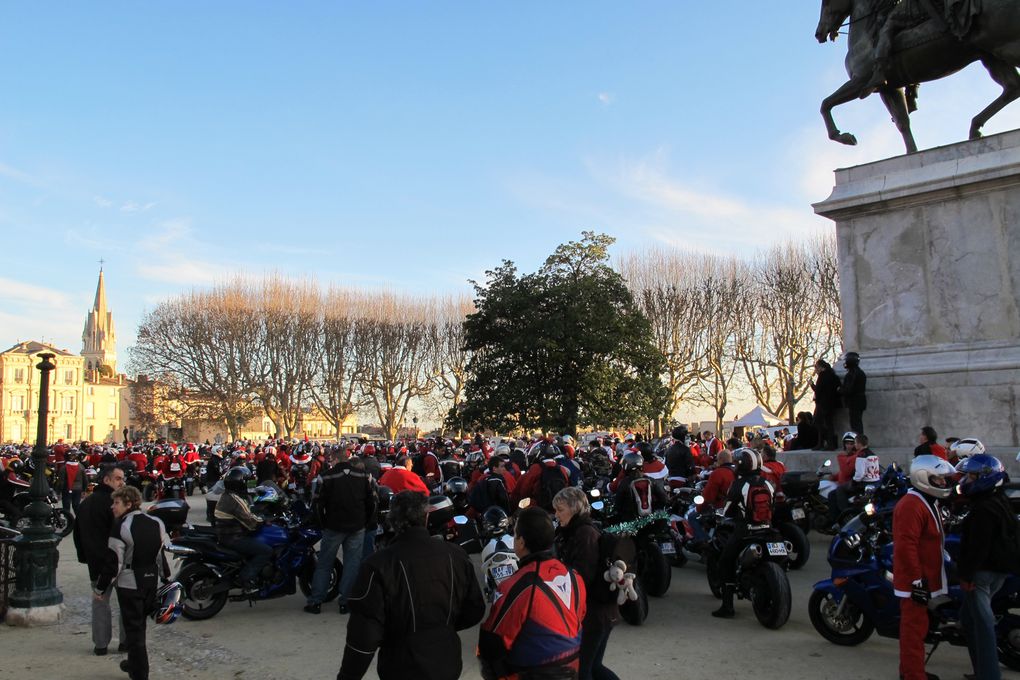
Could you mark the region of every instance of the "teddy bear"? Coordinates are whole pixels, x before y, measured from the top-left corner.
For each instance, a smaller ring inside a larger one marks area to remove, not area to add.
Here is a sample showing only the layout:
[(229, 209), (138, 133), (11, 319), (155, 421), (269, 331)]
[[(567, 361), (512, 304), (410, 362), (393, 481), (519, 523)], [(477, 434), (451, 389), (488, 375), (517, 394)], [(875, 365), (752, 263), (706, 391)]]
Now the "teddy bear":
[(634, 586), (635, 573), (627, 573), (627, 564), (621, 560), (617, 560), (611, 564), (604, 574), (604, 578), (609, 584), (609, 590), (617, 592), (617, 601), (618, 605), (622, 605), (628, 600), (635, 601), (639, 598)]

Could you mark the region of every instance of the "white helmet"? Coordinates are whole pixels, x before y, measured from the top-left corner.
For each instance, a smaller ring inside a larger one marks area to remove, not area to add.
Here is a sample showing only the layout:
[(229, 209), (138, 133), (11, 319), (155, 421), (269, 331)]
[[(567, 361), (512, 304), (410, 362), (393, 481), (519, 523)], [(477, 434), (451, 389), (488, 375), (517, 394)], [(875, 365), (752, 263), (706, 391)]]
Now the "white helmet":
[(952, 488), (945, 477), (955, 474), (955, 468), (946, 461), (934, 455), (921, 455), (914, 458), (910, 466), (909, 474), (911, 485), (920, 492), (933, 498), (946, 498), (951, 494)]
[(956, 454), (957, 457), (962, 458), (985, 453), (987, 451), (981, 441), (975, 438), (965, 438), (953, 442), (950, 446), (950, 451)]

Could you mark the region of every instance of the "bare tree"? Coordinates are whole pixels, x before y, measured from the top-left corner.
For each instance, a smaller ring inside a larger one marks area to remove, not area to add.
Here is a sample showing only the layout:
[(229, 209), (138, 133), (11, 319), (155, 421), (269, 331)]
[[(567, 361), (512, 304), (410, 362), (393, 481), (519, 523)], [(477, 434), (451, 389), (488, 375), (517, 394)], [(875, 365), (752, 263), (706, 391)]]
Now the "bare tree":
[(826, 311), (817, 268), (813, 265), (809, 246), (786, 243), (759, 255), (754, 262), (752, 285), (740, 313), (744, 322), (737, 326), (736, 351), (746, 378), (758, 403), (777, 415), (785, 413), (790, 423), (794, 421), (795, 404), (808, 392), (816, 358), (831, 353), (839, 338)]
[[(467, 378), (467, 366), (469, 354), (465, 347), (464, 318), (475, 309), (471, 300), (467, 295), (447, 298), (438, 301), (433, 326), (435, 335), (436, 359), (436, 381), (437, 401), (441, 413), (440, 421), (452, 410), (456, 410), (461, 402)], [(463, 436), (463, 431), (459, 431), (457, 436)]]
[(429, 300), (401, 298), (391, 294), (382, 294), (372, 300), (371, 314), (360, 318), (355, 326), (359, 354), (364, 360), (364, 370), (360, 376), (360, 387), (372, 406), (387, 437), (393, 439), (404, 420), (410, 403), (429, 394), (434, 389), (438, 368), (435, 328), (428, 320), (434, 314)]
[(370, 403), (360, 389), (365, 369), (363, 357), (358, 352), (360, 346), (356, 339), (357, 318), (363, 311), (363, 297), (351, 292), (332, 288), (325, 294), (322, 312), (319, 318), (319, 343), (310, 357), (312, 364), (312, 378), (309, 392), (313, 402), (323, 416), (335, 429), (339, 438), (344, 422), (351, 416)]
[[(651, 324), (656, 346), (665, 358), (665, 369), (661, 379), (668, 392), (668, 399), (663, 415), (668, 422), (706, 373), (705, 359), (707, 350), (702, 325), (705, 321), (703, 293), (701, 278), (706, 268), (703, 256), (685, 251), (671, 251), (654, 248), (625, 257), (619, 263), (621, 274), (627, 281), (636, 301)], [(662, 426), (660, 421), (655, 423), (656, 435), (661, 434)]]

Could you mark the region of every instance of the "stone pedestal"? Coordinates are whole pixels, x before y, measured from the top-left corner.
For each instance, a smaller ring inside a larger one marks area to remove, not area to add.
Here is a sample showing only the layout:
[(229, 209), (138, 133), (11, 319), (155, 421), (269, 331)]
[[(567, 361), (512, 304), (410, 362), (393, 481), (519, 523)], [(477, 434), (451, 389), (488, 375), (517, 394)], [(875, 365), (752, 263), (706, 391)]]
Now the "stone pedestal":
[(865, 429), (876, 446), (914, 446), (921, 426), (932, 425), (941, 436), (977, 437), (990, 447), (1020, 447), (1020, 303), (1020, 130), (836, 171), (836, 184), (830, 197), (814, 206), (816, 212), (836, 222), (845, 350), (861, 352), (861, 366), (868, 376), (868, 407), (864, 416)]

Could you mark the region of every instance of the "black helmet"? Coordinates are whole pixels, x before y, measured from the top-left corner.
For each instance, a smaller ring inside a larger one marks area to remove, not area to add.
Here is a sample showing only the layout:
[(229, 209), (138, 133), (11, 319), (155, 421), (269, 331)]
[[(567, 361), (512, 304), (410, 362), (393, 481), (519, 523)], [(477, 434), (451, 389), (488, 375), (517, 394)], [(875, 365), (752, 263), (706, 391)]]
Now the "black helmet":
[(492, 506), (485, 511), (482, 517), (482, 525), (483, 531), (486, 535), (493, 536), (507, 532), (509, 527), (509, 518), (504, 509), (498, 506)]
[(644, 460), (642, 456), (635, 452), (628, 452), (621, 458), (621, 465), (625, 473), (630, 473), (639, 471), (643, 468)]
[(735, 464), (737, 475), (747, 475), (761, 469), (761, 460), (757, 451), (746, 447), (742, 447), (733, 452), (733, 457)]
[(680, 441), (686, 440), (688, 436), (688, 430), (686, 426), (681, 425), (674, 428), (671, 433), (673, 439)]
[(653, 461), (655, 457), (654, 451), (652, 445), (647, 442), (641, 442), (637, 447), (638, 451), (642, 457), (642, 458), (645, 463), (649, 463)]
[(225, 489), (230, 492), (237, 494), (247, 494), (247, 479), (252, 475), (246, 467), (238, 466), (230, 469), (223, 479)]
[(445, 492), (449, 495), (457, 495), (466, 493), (468, 489), (468, 484), (466, 480), (460, 477), (451, 477), (445, 484)]
[(856, 352), (847, 352), (844, 358), (844, 365), (847, 367), (855, 367), (859, 365), (860, 361), (860, 355)]

